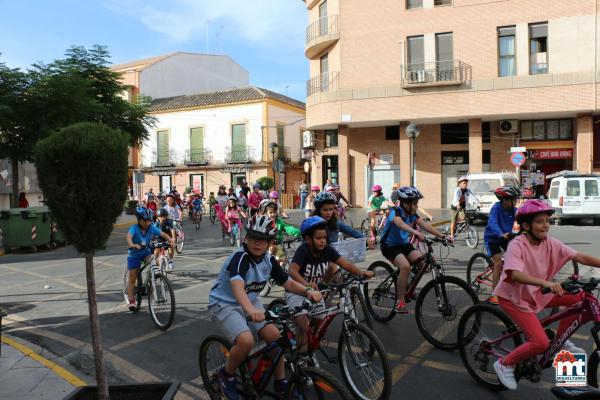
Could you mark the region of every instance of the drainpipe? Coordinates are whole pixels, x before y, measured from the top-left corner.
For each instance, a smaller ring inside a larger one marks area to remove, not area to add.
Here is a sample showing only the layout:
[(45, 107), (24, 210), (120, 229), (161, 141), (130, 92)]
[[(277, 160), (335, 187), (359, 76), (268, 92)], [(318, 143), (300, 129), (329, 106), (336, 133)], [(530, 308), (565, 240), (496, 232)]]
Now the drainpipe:
[(589, 133), (590, 136), (589, 141), (590, 146), (589, 147), (590, 173), (593, 169), (593, 152), (594, 144), (593, 142), (594, 138), (593, 134), (594, 130), (594, 120), (593, 115), (597, 109), (597, 89), (596, 84), (597, 64), (598, 50), (597, 52), (598, 26), (598, 1), (594, 1), (595, 7), (595, 11), (594, 15), (595, 19), (594, 24), (595, 29), (594, 36), (594, 63), (593, 80), (594, 108), (592, 114), (592, 129)]

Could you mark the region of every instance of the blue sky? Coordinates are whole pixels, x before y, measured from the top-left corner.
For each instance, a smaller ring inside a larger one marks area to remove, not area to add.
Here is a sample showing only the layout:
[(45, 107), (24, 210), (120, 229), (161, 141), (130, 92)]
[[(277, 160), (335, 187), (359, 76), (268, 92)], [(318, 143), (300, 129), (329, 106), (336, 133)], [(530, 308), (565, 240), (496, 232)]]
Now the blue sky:
[(90, 46), (94, 44), (107, 45), (114, 64), (176, 51), (207, 52), (206, 28), (208, 24), (208, 52), (228, 55), (250, 72), (251, 84), (283, 93), (287, 90), (288, 96), (305, 101), (305, 83), (308, 78), (308, 62), (304, 55), (304, 34), (308, 19), (304, 3), (300, 0), (65, 0), (0, 0), (0, 62), (5, 62), (8, 66), (26, 68), (36, 61), (50, 62), (63, 56), (65, 50), (72, 45)]

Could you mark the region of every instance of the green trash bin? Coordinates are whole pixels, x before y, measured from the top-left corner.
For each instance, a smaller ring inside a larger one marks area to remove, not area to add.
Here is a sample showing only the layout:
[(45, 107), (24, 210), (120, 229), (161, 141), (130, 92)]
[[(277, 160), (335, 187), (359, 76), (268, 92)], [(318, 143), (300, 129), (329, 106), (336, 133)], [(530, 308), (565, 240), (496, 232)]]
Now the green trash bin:
[(66, 244), (66, 238), (64, 235), (64, 233), (60, 228), (55, 219), (54, 219), (51, 214), (51, 241), (52, 245), (56, 245), (58, 244), (62, 245)]
[(29, 208), (16, 208), (0, 211), (0, 229), (2, 229), (3, 245), (6, 250), (15, 247), (25, 247), (50, 246), (50, 236), (51, 232), (50, 227), (50, 213), (48, 207), (31, 207)]

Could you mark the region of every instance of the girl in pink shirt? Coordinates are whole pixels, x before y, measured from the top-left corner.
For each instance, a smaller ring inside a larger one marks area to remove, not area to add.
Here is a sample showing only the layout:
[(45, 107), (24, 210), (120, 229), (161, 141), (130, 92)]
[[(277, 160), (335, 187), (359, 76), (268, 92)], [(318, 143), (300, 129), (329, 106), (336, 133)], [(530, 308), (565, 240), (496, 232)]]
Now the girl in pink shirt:
[[(522, 234), (511, 241), (504, 257), (503, 271), (499, 283), (493, 292), (498, 296), (500, 308), (524, 331), (527, 341), (493, 365), (501, 383), (509, 389), (515, 390), (517, 386), (514, 376), (515, 366), (520, 362), (546, 351), (549, 345), (549, 340), (537, 316), (538, 312), (545, 308), (572, 305), (582, 300), (583, 292), (578, 294), (565, 294), (560, 282), (552, 281), (557, 272), (571, 259), (579, 263), (600, 268), (600, 259), (577, 252), (556, 239), (548, 236), (549, 226), (549, 218), (555, 211), (541, 200), (530, 200), (518, 209), (516, 219), (520, 226)], [(578, 316), (574, 315), (560, 320), (559, 330), (569, 326)], [(564, 348), (569, 351), (577, 353), (584, 351), (575, 347), (573, 343), (566, 341)], [(541, 293), (541, 288), (548, 288), (551, 292), (547, 294)]]
[(233, 224), (237, 224), (240, 233), (242, 229), (242, 225), (240, 215), (246, 218), (246, 216), (238, 205), (237, 203), (237, 199), (235, 196), (231, 196), (228, 201), (225, 212), (225, 219), (228, 225), (228, 233), (232, 233), (231, 232)]

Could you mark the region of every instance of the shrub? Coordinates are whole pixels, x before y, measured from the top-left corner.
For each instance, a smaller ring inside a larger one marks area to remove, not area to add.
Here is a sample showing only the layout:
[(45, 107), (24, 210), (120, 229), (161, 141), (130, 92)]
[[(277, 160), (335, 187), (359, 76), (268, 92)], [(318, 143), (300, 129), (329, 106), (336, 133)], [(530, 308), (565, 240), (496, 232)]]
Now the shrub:
[(273, 178), (268, 176), (264, 176), (257, 179), (256, 184), (260, 185), (260, 189), (264, 191), (267, 191), (274, 187), (274, 182)]

